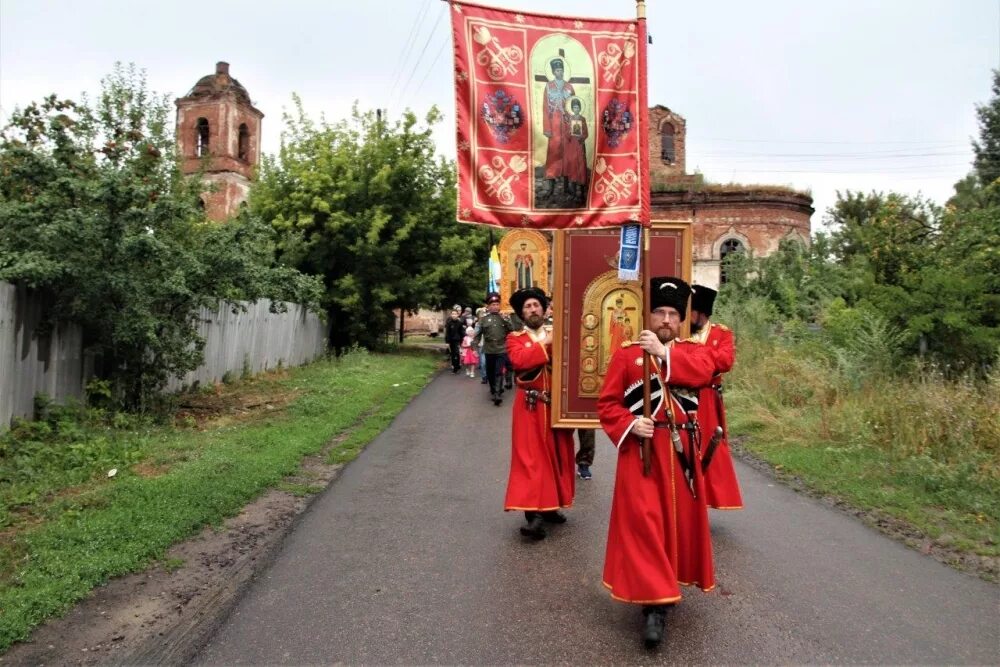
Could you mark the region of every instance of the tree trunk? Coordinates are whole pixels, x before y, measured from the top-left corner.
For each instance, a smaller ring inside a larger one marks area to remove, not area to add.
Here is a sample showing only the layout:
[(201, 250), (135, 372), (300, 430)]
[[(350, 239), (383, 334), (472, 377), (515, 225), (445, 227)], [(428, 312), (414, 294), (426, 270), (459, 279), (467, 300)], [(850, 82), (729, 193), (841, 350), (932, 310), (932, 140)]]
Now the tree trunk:
[(405, 327), (405, 309), (401, 307), (400, 309), (399, 328), (399, 339), (398, 341), (401, 345), (404, 341)]

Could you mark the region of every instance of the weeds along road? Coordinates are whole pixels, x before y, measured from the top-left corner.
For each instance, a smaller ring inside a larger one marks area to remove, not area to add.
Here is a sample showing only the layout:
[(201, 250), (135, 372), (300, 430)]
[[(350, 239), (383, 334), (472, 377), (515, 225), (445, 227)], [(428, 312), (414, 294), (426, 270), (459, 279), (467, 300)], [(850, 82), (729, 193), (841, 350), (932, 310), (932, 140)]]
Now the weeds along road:
[(785, 663), (998, 664), (1000, 655), (1000, 587), (957, 572), (880, 535), (846, 515), (787, 489), (747, 466), (738, 466), (748, 510), (712, 513), (718, 588), (708, 595), (689, 588), (684, 601), (668, 614), (665, 644), (653, 655), (640, 648), (638, 608), (611, 600), (600, 582), (616, 452), (600, 432), (593, 481), (577, 483), (576, 502), (566, 525), (554, 528), (542, 543), (527, 542), (517, 533), (523, 517), (501, 511), (509, 459), (511, 394), (500, 409), (493, 406), (479, 381), (446, 373), (439, 376), (310, 508), (273, 563), (252, 585), (232, 614), (196, 659), (199, 664), (326, 664), (667, 663), (762, 664)]

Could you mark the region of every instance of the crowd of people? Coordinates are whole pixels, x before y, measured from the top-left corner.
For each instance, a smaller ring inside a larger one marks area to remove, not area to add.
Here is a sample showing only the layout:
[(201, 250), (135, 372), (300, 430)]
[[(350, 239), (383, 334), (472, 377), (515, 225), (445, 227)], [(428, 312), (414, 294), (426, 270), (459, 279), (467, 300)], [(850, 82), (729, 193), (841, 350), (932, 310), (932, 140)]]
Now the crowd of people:
[[(648, 324), (635, 339), (622, 341), (612, 354), (596, 406), (601, 426), (618, 453), (602, 582), (615, 600), (641, 605), (644, 617), (642, 638), (648, 648), (662, 643), (667, 608), (681, 600), (681, 586), (694, 586), (708, 592), (716, 586), (708, 509), (742, 509), (743, 503), (730, 452), (722, 393), (722, 376), (734, 366), (733, 335), (726, 326), (710, 321), (716, 291), (672, 277), (651, 278)], [(500, 295), (490, 293), (483, 312), (454, 308), (446, 328), (453, 370), (476, 378), (472, 368), (478, 361), (482, 383), (489, 385), (492, 403), (501, 406), (504, 391), (513, 389), (511, 464), (503, 510), (523, 512), (525, 521), (518, 531), (529, 541), (546, 539), (548, 526), (567, 523), (565, 511), (573, 505), (576, 478), (590, 479), (594, 453), (594, 430), (577, 429), (581, 447), (574, 457), (573, 430), (551, 426), (553, 328), (548, 296), (536, 287), (516, 291), (510, 298), (513, 316), (500, 314)], [(681, 325), (687, 318), (690, 304), (690, 338), (681, 339)], [(648, 398), (643, 385), (648, 377)]]
[(445, 338), (448, 348), (453, 375), (461, 373), (470, 378), (480, 377), (481, 384), (489, 385), (491, 398), (498, 407), (502, 402), (503, 393), (513, 388), (513, 372), (506, 354), (505, 341), (507, 334), (521, 327), (520, 320), (500, 313), (500, 295), (491, 292), (484, 305), (474, 313), (471, 307), (462, 308), (458, 303), (453, 307), (445, 324)]

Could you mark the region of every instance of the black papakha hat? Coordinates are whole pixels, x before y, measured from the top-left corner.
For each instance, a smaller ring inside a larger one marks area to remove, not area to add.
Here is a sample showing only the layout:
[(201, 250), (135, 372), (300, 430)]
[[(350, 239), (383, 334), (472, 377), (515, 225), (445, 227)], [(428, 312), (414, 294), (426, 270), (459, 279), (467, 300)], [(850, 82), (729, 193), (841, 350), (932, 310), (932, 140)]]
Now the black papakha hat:
[(547, 308), (548, 302), (548, 298), (542, 289), (536, 287), (529, 287), (517, 291), (512, 294), (510, 298), (510, 303), (516, 314), (520, 317), (522, 316), (522, 310), (526, 302), (530, 299), (537, 299), (541, 305), (543, 311)]
[(691, 286), (692, 295), (691, 296), (691, 307), (692, 311), (697, 311), (708, 316), (712, 316), (714, 302), (718, 293), (717, 291), (707, 287), (695, 284)]
[(650, 311), (665, 306), (673, 307), (679, 312), (681, 321), (685, 321), (689, 295), (691, 294), (691, 288), (685, 281), (679, 278), (667, 276), (668, 277), (654, 277), (650, 279)]
[(487, 304), (495, 302), (499, 303), (501, 300), (500, 294), (496, 292), (489, 292), (486, 298), (486, 302)]

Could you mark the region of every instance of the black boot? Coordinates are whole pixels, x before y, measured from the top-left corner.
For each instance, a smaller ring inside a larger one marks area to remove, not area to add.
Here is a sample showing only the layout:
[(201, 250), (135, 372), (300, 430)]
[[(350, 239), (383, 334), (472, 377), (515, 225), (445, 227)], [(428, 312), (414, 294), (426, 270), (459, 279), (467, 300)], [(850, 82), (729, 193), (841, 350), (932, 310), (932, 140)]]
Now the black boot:
[(664, 636), (665, 618), (666, 608), (662, 605), (650, 605), (643, 608), (643, 613), (645, 617), (645, 622), (642, 635), (645, 647), (648, 649), (656, 648), (662, 641)]
[(520, 528), (520, 531), (523, 536), (530, 537), (535, 540), (543, 540), (546, 536), (546, 532), (543, 526), (543, 520), (541, 515), (533, 513), (533, 514), (527, 525)]
[(543, 512), (541, 515), (544, 522), (554, 524), (564, 524), (567, 520), (565, 515), (558, 511), (554, 510)]

